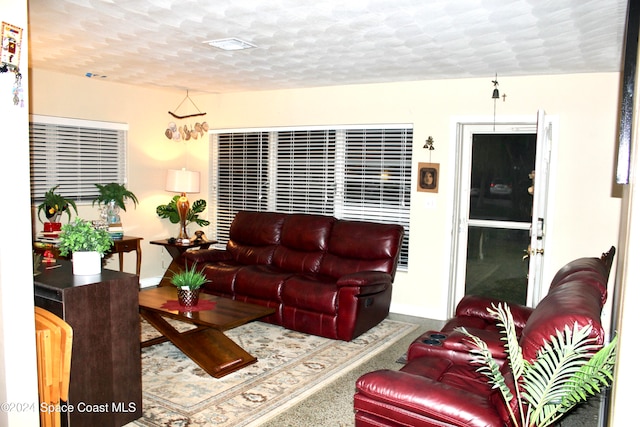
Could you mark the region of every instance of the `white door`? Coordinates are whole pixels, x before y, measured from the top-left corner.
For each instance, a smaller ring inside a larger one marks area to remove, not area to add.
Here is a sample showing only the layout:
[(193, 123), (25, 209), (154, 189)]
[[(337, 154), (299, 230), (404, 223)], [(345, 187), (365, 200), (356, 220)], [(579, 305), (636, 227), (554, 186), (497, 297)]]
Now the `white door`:
[(466, 294), (484, 295), (522, 304), (535, 305), (541, 293), (546, 219), (546, 205), (549, 179), (551, 125), (541, 111), (538, 116), (501, 123), (458, 123), (458, 130), (453, 237), (453, 246), (449, 305), (451, 313), (459, 300)]

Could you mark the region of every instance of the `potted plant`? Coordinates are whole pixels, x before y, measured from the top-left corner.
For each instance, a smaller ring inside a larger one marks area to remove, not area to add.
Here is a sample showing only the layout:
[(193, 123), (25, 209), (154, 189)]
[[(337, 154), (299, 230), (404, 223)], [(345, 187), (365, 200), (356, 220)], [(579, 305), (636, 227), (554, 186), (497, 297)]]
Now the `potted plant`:
[[(40, 215), (44, 211), (46, 217), (50, 223), (58, 223), (62, 213), (66, 213), (68, 216), (68, 222), (71, 218), (71, 209), (72, 207), (77, 216), (77, 208), (74, 201), (66, 198), (56, 192), (59, 186), (57, 184), (44, 194), (44, 200), (37, 206), (37, 215), (40, 222), (43, 222)], [(60, 230), (59, 226), (44, 231), (59, 231)], [(57, 227), (57, 230), (52, 229)]]
[(134, 207), (139, 203), (137, 198), (134, 193), (127, 189), (124, 184), (113, 182), (105, 185), (97, 184), (93, 184), (99, 189), (99, 194), (93, 201), (92, 205), (97, 204), (103, 206), (103, 210), (101, 215), (109, 224), (120, 223), (119, 208), (126, 212), (126, 206), (125, 202), (128, 200), (133, 201)]
[[(503, 330), (508, 361), (513, 373), (515, 397), (502, 374), (486, 343), (463, 328), (458, 329), (472, 340), (474, 348), (471, 352), (473, 356), (473, 362), (480, 365), (479, 372), (487, 376), (491, 384), (500, 391), (514, 426), (521, 427), (546, 427), (554, 424), (574, 406), (599, 392), (603, 386), (608, 386), (613, 380), (613, 371), (616, 357), (617, 335), (612, 339), (610, 343), (599, 349), (589, 337), (591, 325), (581, 328), (576, 324), (572, 327), (568, 325), (548, 340), (532, 362), (524, 359), (522, 350), (519, 346), (512, 315), (506, 303), (488, 309), (489, 313), (497, 319)], [(517, 411), (510, 405), (515, 400)]]
[(59, 237), (59, 250), (61, 255), (66, 256), (72, 253), (73, 273), (77, 275), (83, 275), (100, 274), (102, 265), (102, 259), (104, 255), (114, 243), (106, 229), (94, 227), (92, 223), (77, 217), (74, 221), (62, 226), (62, 231)]
[[(200, 199), (192, 203), (188, 211), (186, 219), (186, 227), (191, 223), (196, 223), (201, 227), (205, 227), (209, 225), (210, 221), (197, 217), (206, 209), (206, 200)], [(178, 200), (181, 196), (175, 195), (168, 204), (156, 206), (156, 214), (162, 218), (168, 218), (173, 224), (180, 223), (180, 218), (177, 205)]]
[(174, 272), (170, 282), (177, 288), (178, 301), (181, 306), (189, 307), (196, 306), (198, 303), (200, 286), (210, 281), (205, 276), (202, 270), (198, 271), (196, 268), (196, 263), (194, 263), (191, 268), (187, 268), (185, 264), (185, 269), (179, 272)]

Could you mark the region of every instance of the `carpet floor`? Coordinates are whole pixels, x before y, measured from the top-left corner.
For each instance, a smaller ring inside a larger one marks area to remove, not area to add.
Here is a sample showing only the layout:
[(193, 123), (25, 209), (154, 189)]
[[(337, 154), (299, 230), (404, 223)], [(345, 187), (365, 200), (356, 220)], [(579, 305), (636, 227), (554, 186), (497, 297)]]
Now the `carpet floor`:
[[(251, 353), (259, 357), (259, 362), (220, 380), (209, 378), (202, 371), (168, 343), (146, 349), (151, 350), (165, 346), (165, 356), (173, 365), (175, 359), (181, 360), (181, 367), (175, 366), (176, 376), (170, 379), (165, 377), (159, 380), (160, 387), (170, 398), (157, 397), (149, 381), (144, 379), (156, 375), (148, 367), (161, 363), (143, 355), (143, 365), (148, 368), (143, 375), (143, 417), (126, 427), (145, 426), (185, 427), (190, 426), (220, 426), (305, 427), (354, 427), (353, 400), (356, 380), (365, 373), (379, 369), (400, 369), (402, 365), (397, 362), (404, 354), (409, 345), (422, 331), (439, 329), (443, 322), (422, 318), (392, 314), (384, 324), (398, 323), (402, 325), (412, 324), (389, 338), (377, 337), (387, 341), (385, 346), (376, 350), (371, 354), (356, 356), (353, 364), (346, 364), (305, 392), (295, 394), (278, 386), (272, 392), (280, 395), (279, 406), (257, 416), (253, 415), (246, 417), (240, 411), (237, 415), (237, 424), (224, 424), (225, 420), (197, 418), (198, 404), (186, 404), (180, 397), (180, 382), (184, 382), (184, 372), (195, 372), (196, 377), (206, 379), (207, 388), (217, 390), (224, 379), (236, 376), (256, 376), (243, 371), (258, 368), (266, 354), (259, 352)], [(563, 419), (558, 427), (599, 427), (600, 398), (592, 398)], [(242, 399), (250, 397), (247, 402), (256, 400), (256, 395), (247, 394)], [(196, 394), (205, 395), (210, 390), (201, 390)], [(297, 334), (282, 329), (281, 334)], [(245, 334), (241, 328), (237, 328), (241, 336)], [(265, 324), (255, 322), (247, 326)], [(223, 398), (217, 405), (224, 405)], [(267, 342), (263, 342), (262, 347), (268, 346)], [(177, 405), (171, 402), (178, 399)], [(200, 397), (201, 401), (210, 399)]]
[[(262, 425), (269, 419), (284, 411), (390, 346), (417, 328), (415, 324), (387, 319), (374, 328), (352, 341), (346, 342), (299, 333), (277, 326), (260, 322), (254, 322), (225, 332), (229, 337), (250, 353), (258, 358), (258, 362), (219, 379), (211, 377), (172, 344), (168, 342), (142, 349), (143, 417), (128, 426), (245, 426)], [(158, 333), (143, 320), (142, 327), (143, 341), (153, 337)], [(188, 324), (172, 321), (177, 328), (188, 329)]]

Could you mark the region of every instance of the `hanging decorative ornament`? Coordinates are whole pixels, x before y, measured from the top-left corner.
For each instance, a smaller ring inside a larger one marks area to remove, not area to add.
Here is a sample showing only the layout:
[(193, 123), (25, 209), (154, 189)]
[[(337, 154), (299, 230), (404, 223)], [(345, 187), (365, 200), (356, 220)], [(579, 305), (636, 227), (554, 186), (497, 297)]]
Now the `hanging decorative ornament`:
[[(170, 122), (167, 129), (165, 131), (165, 136), (169, 139), (179, 141), (181, 140), (188, 141), (192, 139), (195, 140), (200, 136), (201, 138), (209, 128), (206, 122), (200, 123), (195, 123), (195, 125), (190, 128), (188, 124), (177, 126), (175, 122)], [(175, 109), (175, 112), (169, 111), (169, 114), (176, 119), (181, 120), (206, 115), (206, 113), (201, 112), (190, 97), (187, 90), (187, 95)], [(189, 100), (198, 112), (193, 114), (182, 115), (178, 115), (177, 112), (186, 100)]]
[(492, 98), (494, 102), (494, 112), (493, 129), (495, 132), (496, 114), (496, 103), (498, 98), (499, 100), (500, 96), (498, 86), (499, 85), (497, 77), (497, 73), (496, 72), (495, 78), (492, 82), (494, 86), (493, 92), (492, 94)]

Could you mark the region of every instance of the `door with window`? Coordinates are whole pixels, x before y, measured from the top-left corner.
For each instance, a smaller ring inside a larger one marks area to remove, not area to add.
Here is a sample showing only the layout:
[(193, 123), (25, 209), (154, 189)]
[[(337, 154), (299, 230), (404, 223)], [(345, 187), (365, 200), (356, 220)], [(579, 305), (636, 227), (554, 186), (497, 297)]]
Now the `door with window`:
[(543, 265), (545, 230), (546, 202), (549, 166), (550, 127), (541, 111), (536, 121), (501, 124), (459, 124), (455, 217), (453, 255), (451, 308), (465, 295), (478, 295), (521, 304), (534, 305), (539, 298)]

